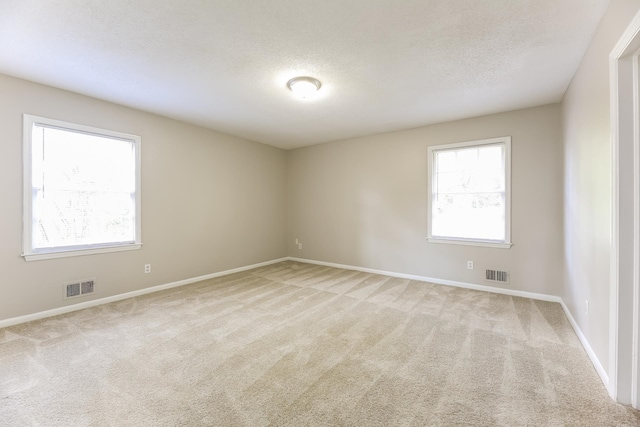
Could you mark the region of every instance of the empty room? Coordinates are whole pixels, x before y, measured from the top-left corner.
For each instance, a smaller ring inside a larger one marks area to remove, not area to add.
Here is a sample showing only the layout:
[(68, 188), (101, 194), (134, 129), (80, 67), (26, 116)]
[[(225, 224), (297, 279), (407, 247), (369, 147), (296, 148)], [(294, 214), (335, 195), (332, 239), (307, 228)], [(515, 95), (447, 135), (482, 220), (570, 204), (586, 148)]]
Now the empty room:
[(640, 426), (640, 0), (583, 0), (179, 1), (9, 0), (0, 2), (0, 271), (0, 426)]

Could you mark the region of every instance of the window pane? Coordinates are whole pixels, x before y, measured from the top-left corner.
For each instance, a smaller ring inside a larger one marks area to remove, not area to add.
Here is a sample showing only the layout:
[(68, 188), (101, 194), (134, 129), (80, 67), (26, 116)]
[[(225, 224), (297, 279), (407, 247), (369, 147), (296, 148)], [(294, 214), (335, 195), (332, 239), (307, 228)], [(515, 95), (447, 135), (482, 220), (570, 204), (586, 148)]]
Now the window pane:
[(135, 218), (136, 164), (135, 142), (102, 136), (42, 126), (35, 124), (32, 133), (32, 185), (33, 189), (32, 224), (32, 242), (34, 250), (106, 244), (134, 243), (136, 228)]
[(432, 151), (431, 220), (431, 236), (437, 238), (471, 239), (503, 242), (507, 239), (506, 232), (506, 188), (505, 143), (479, 144), (468, 143), (468, 145), (447, 149), (445, 145)]
[(44, 128), (42, 143), (42, 165), (44, 169), (43, 173), (46, 178), (46, 186), (50, 188), (71, 190), (114, 191), (135, 192), (135, 148), (133, 142), (51, 128)]
[(465, 238), (472, 239), (505, 240), (504, 215), (504, 193), (451, 194), (445, 193), (438, 196), (437, 200), (433, 200), (432, 227), (432, 236), (439, 237)]
[(34, 248), (41, 249), (69, 246), (92, 245), (102, 243), (121, 243), (134, 241), (135, 223), (132, 214), (135, 208), (132, 194), (119, 193), (46, 190), (46, 198), (42, 191), (37, 192), (35, 210), (36, 231), (33, 236), (34, 240)]

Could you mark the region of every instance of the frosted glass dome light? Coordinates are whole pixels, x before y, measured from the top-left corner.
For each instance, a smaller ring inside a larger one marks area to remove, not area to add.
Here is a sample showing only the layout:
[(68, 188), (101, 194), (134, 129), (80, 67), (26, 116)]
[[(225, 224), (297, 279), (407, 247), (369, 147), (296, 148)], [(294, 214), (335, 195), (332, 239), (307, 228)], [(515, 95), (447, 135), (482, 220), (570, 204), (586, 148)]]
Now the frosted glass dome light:
[(315, 78), (303, 76), (293, 78), (287, 82), (287, 85), (292, 92), (297, 96), (304, 99), (314, 94), (319, 90), (321, 86), (321, 82)]

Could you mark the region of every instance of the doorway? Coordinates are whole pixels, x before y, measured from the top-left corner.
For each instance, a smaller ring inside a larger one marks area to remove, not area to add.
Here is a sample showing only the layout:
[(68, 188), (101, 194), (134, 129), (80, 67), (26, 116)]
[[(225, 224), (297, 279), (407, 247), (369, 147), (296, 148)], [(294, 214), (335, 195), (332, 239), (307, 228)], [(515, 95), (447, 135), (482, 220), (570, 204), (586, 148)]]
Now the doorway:
[(640, 11), (634, 18), (610, 55), (612, 151), (612, 223), (610, 325), (609, 391), (612, 397), (618, 401), (640, 409), (640, 361), (638, 355), (640, 351), (640, 77)]

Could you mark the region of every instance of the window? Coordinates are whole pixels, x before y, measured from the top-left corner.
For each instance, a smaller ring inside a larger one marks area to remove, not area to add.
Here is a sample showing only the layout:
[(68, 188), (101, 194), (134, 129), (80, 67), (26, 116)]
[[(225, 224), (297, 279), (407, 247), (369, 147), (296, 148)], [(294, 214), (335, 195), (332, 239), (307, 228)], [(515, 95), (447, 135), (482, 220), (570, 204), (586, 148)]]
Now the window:
[(141, 247), (140, 228), (140, 137), (24, 114), (24, 186), (23, 255), (27, 261), (95, 253), (137, 249)]
[(436, 243), (451, 243), (510, 248), (510, 153), (511, 137), (498, 138), (428, 147), (428, 165), (431, 182), (428, 186), (430, 204), (428, 212), (428, 241)]

